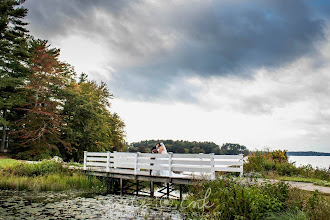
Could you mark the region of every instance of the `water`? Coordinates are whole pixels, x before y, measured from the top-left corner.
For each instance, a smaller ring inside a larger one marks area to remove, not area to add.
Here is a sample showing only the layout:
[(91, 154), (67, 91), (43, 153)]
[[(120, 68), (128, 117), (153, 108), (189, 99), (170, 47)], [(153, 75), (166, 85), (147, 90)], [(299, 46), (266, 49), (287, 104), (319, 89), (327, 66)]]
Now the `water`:
[(311, 164), (313, 168), (319, 167), (320, 168), (328, 168), (329, 170), (330, 162), (330, 156), (289, 156), (289, 161), (292, 162), (296, 161), (296, 166), (301, 166)]
[(118, 195), (97, 195), (93, 197), (83, 197), (73, 192), (60, 192), (56, 193), (52, 192), (33, 192), (19, 191), (0, 190), (0, 219), (34, 219), (117, 219), (182, 219), (180, 215), (176, 210), (172, 210), (168, 207), (164, 206), (158, 208), (148, 202), (145, 198), (127, 195), (121, 197)]

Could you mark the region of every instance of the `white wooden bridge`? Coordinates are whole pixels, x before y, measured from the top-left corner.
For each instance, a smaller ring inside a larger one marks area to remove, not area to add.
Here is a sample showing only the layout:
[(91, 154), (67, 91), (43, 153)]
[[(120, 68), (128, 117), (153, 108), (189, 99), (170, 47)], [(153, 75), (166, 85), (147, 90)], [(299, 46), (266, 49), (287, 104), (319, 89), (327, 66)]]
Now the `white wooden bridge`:
[[(216, 174), (222, 172), (238, 172), (241, 176), (243, 173), (243, 155), (225, 155), (203, 154), (178, 154), (174, 153), (162, 154), (143, 153), (113, 152), (90, 152), (84, 151), (84, 170), (90, 174), (98, 176), (103, 176), (112, 178), (116, 178), (120, 180), (120, 192), (122, 195), (123, 189), (123, 180), (134, 180), (137, 182), (135, 191), (137, 195), (140, 191), (138, 181), (151, 181), (151, 190), (150, 195), (153, 196), (154, 192), (153, 182), (158, 182), (167, 183), (167, 191), (166, 195), (169, 196), (169, 184), (179, 184), (181, 189), (181, 184), (192, 184), (194, 180), (211, 180), (215, 179)], [(182, 193), (180, 189), (180, 198)]]

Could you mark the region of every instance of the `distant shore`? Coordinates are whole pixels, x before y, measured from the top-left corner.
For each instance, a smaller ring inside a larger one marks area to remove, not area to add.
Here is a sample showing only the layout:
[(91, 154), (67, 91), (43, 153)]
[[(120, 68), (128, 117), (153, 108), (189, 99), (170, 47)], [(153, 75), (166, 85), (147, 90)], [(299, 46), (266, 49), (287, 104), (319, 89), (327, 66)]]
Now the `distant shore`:
[(307, 151), (290, 151), (286, 152), (286, 155), (289, 156), (330, 156), (330, 153), (321, 152)]

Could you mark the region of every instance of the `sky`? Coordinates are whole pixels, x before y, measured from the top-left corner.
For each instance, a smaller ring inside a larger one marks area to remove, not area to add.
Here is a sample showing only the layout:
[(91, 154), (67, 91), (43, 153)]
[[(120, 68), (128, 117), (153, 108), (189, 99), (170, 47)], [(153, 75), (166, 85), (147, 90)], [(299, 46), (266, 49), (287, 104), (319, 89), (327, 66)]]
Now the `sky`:
[(292, 151), (315, 151), (330, 152), (330, 1), (288, 0), (169, 0), (165, 1), (157, 0), (94, 0), (28, 0), (22, 5), (29, 10), (26, 19), (31, 34), (37, 38), (47, 39), (52, 46), (61, 49), (61, 59), (73, 65), (78, 74), (83, 72), (88, 74), (90, 79), (106, 82), (113, 96), (111, 111), (117, 112), (126, 124), (127, 141), (131, 143), (142, 140), (163, 139), (198, 141), (211, 141), (221, 145), (225, 143), (238, 143), (246, 146), (250, 149), (286, 149)]

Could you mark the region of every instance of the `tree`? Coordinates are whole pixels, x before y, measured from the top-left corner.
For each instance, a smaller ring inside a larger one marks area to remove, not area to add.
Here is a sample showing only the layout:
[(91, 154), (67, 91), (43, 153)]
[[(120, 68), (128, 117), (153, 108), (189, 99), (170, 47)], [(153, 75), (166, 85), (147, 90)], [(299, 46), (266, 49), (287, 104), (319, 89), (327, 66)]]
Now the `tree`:
[(25, 1), (5, 0), (1, 0), (0, 3), (0, 112), (1, 117), (0, 120), (0, 125), (2, 128), (2, 141), (0, 149), (0, 152), (4, 152), (5, 142), (7, 138), (7, 130), (11, 125), (11, 121), (7, 120), (14, 112), (13, 108), (19, 106), (24, 103), (24, 99), (21, 95), (22, 86), (24, 83), (24, 79), (29, 73), (26, 64), (28, 57), (28, 52), (26, 36), (28, 31), (23, 27), (28, 24), (22, 21), (27, 14), (27, 10), (18, 6)]
[(68, 90), (67, 98), (65, 102), (63, 111), (65, 126), (63, 126), (63, 139), (70, 144), (70, 151), (63, 151), (62, 155), (63, 155), (67, 158), (74, 158), (76, 161), (82, 158), (83, 151), (103, 151), (112, 150), (120, 151), (124, 150), (125, 145), (124, 136), (125, 138), (124, 123), (116, 113), (112, 113), (107, 109), (111, 106), (109, 101), (113, 96), (109, 91), (105, 83), (98, 84), (94, 81), (87, 80), (87, 75), (82, 74), (78, 83), (72, 82)]
[(72, 70), (68, 64), (62, 63), (57, 59), (60, 54), (60, 50), (55, 48), (51, 48), (47, 41), (43, 40), (37, 40), (31, 39), (30, 44), (31, 55), (29, 64), (31, 75), (26, 78), (26, 83), (25, 88), (27, 96), (27, 101), (23, 107), (16, 109), (23, 113), (23, 117), (15, 122), (16, 129), (10, 133), (15, 135), (17, 145), (16, 151), (20, 153), (16, 156), (26, 159), (36, 158), (40, 159), (45, 155), (59, 155), (58, 143), (65, 144), (61, 139), (61, 125), (63, 118), (61, 114), (61, 110), (64, 96), (63, 92), (70, 81), (72, 74)]
[(221, 145), (221, 150), (222, 154), (230, 155), (234, 155), (243, 154), (247, 153), (246, 156), (248, 153), (246, 146), (238, 144), (228, 143)]

